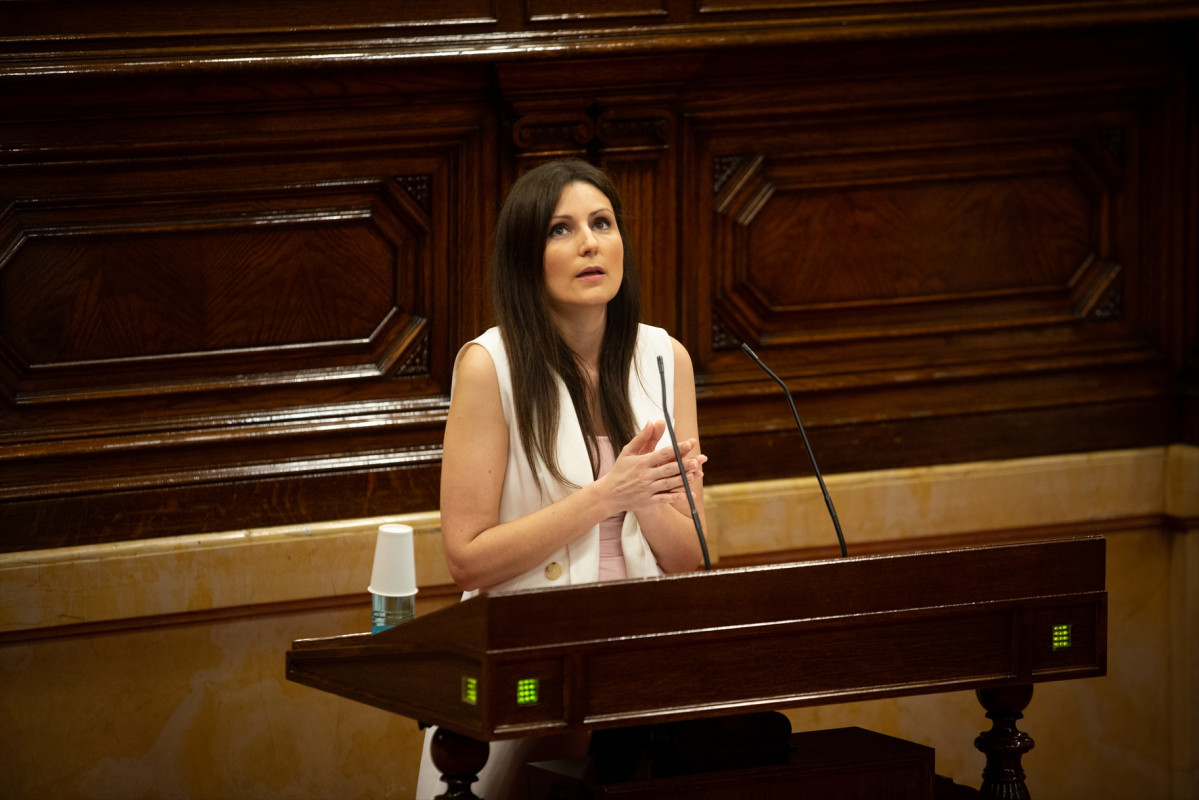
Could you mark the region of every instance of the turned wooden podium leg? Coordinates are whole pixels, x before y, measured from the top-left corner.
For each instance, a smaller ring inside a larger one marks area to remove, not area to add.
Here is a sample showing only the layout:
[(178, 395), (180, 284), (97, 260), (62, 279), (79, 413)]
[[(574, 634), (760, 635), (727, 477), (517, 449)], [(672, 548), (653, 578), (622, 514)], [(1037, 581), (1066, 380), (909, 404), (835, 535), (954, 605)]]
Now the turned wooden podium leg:
[(981, 797), (996, 800), (1031, 800), (1024, 781), (1025, 775), (1021, 765), (1022, 755), (1033, 748), (1034, 742), (1029, 735), (1017, 729), (1015, 722), (1023, 717), (1022, 712), (1031, 699), (1033, 688), (1031, 684), (977, 690), (976, 695), (987, 712), (986, 717), (992, 720), (992, 729), (981, 733), (975, 740), (975, 747), (986, 755), (986, 765), (982, 774)]
[(489, 744), (439, 727), (434, 735), (430, 749), (432, 761), (441, 773), (444, 781), (447, 785), (446, 791), (436, 797), (435, 800), (479, 800), (470, 787), (478, 778), (478, 774), (487, 762), (489, 754)]

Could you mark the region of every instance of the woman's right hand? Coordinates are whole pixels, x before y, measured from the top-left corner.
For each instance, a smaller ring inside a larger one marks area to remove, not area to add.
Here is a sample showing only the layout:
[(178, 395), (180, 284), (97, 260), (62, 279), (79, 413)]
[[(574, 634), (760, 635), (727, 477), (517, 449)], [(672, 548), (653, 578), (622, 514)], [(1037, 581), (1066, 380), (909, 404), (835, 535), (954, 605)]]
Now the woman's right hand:
[[(646, 425), (618, 454), (612, 470), (599, 481), (604, 487), (612, 514), (639, 509), (650, 505), (672, 503), (683, 490), (684, 477), (680, 473), (672, 446), (654, 449), (666, 430), (665, 421), (660, 420)], [(698, 443), (692, 439), (679, 442), (679, 449), (684, 461), (684, 467), (689, 474), (698, 474), (702, 465), (703, 457), (687, 459)]]

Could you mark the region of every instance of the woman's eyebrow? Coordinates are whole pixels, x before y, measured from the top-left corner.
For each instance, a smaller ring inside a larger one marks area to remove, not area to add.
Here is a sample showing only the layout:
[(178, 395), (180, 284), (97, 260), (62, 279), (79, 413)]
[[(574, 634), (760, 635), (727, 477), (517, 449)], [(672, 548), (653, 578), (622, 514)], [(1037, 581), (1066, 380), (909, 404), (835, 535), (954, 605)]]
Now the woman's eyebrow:
[[(613, 214), (614, 212), (607, 206), (595, 209), (587, 214), (589, 218), (602, 213)], [(558, 220), (573, 220), (575, 216), (568, 214), (557, 214), (551, 217), (551, 221)]]

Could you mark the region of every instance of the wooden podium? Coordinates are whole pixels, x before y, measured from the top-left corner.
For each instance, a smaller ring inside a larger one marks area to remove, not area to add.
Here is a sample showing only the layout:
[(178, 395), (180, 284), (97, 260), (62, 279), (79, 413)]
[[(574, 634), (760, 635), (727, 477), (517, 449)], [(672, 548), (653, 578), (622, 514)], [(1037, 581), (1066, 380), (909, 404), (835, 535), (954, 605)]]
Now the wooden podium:
[(585, 729), (611, 728), (894, 696), (974, 689), (993, 724), (974, 743), (986, 756), (982, 788), (983, 797), (1027, 797), (1020, 760), (1033, 741), (1015, 726), (1037, 682), (1106, 674), (1105, 541), (1100, 537), (708, 571), (657, 578), (483, 595), (421, 617), (387, 632), (295, 641), (286, 658), (288, 679), (441, 727), (434, 757), (454, 797), (471, 797), (468, 787), (485, 761), (488, 741)]

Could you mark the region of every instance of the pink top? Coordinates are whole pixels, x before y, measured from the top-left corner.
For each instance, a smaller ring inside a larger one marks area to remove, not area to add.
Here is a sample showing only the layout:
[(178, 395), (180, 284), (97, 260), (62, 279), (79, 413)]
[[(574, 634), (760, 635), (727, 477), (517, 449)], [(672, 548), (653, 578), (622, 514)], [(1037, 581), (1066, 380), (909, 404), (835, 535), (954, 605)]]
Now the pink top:
[[(621, 533), (626, 512), (621, 512), (600, 522), (600, 552), (599, 581), (626, 579), (627, 574), (621, 541)], [(608, 437), (597, 437), (599, 453), (599, 464), (598, 477), (605, 475), (614, 467), (615, 455)]]

